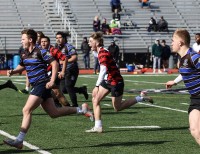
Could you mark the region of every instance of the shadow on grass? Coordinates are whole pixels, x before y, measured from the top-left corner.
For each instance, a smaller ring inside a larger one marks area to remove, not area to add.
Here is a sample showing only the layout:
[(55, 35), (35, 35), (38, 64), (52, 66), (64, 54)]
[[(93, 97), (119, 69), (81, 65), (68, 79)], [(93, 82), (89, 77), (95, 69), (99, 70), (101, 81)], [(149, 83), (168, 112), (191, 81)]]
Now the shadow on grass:
[(145, 145), (154, 145), (163, 144), (167, 142), (173, 142), (171, 141), (134, 141), (130, 142), (119, 142), (105, 143), (96, 145), (88, 146), (85, 147), (108, 147), (123, 146), (130, 146)]

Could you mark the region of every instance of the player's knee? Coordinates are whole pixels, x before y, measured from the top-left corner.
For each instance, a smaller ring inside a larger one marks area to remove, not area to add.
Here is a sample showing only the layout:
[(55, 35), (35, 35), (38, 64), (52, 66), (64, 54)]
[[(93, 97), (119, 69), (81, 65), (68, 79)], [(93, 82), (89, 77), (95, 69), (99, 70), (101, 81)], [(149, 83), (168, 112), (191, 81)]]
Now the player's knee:
[(25, 106), (22, 110), (23, 115), (26, 115), (31, 114), (32, 111), (28, 108), (25, 108)]
[(195, 138), (200, 139), (200, 133), (198, 129), (196, 128), (192, 128), (191, 126), (190, 131), (191, 135)]

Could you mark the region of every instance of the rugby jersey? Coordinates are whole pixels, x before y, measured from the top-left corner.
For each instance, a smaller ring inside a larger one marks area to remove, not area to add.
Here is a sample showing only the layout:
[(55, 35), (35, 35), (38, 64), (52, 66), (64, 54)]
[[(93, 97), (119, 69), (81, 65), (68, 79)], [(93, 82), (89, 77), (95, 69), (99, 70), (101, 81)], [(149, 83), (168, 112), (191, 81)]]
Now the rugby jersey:
[[(52, 57), (54, 57), (55, 60), (59, 63), (59, 59), (60, 60), (64, 61), (66, 58), (66, 57), (59, 49), (55, 48), (51, 45), (50, 45), (48, 50), (49, 50), (50, 53)], [(50, 71), (51, 71), (52, 67), (51, 65), (48, 65), (47, 70)], [(59, 71), (61, 71), (61, 68), (60, 63), (59, 66)]]
[[(68, 43), (67, 43), (63, 46), (59, 46), (58, 49), (69, 59), (70, 59), (72, 55), (77, 55), (77, 53), (75, 47)], [(73, 66), (78, 66), (78, 64), (75, 60), (75, 62), (68, 62), (67, 67), (67, 69), (72, 69), (75, 67)]]
[(184, 83), (186, 87), (191, 95), (192, 96), (196, 96), (200, 94), (200, 54), (198, 54), (191, 48), (190, 48), (185, 56), (180, 59), (180, 66), (179, 71), (182, 76)]
[(118, 84), (118, 83), (123, 81), (123, 79), (118, 68), (114, 59), (110, 52), (105, 48), (101, 47), (100, 48), (98, 54), (98, 58), (100, 65), (102, 65), (106, 66), (107, 71), (106, 74), (106, 79), (104, 78), (110, 85), (114, 85)]
[(42, 49), (42, 50), (36, 47), (32, 50), (32, 52), (27, 51), (29, 50), (25, 50), (23, 54), (21, 54), (21, 58), (20, 63), (21, 66), (25, 66), (25, 70), (26, 68), (28, 78), (31, 85), (33, 86), (37, 85), (37, 84), (42, 82), (49, 81), (49, 78), (47, 74), (47, 64), (50, 64), (54, 59), (46, 49)]

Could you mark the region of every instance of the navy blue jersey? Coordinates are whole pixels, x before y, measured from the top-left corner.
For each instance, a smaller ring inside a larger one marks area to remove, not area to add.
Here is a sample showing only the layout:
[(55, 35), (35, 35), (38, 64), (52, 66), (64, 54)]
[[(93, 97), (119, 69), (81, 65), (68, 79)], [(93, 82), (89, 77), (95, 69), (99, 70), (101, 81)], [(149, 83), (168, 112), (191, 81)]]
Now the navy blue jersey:
[(200, 93), (200, 54), (198, 54), (190, 48), (185, 56), (181, 58), (180, 62), (180, 66), (179, 71), (182, 76), (184, 82), (186, 87), (191, 95), (194, 96), (198, 96)]
[[(59, 47), (59, 50), (65, 55), (66, 55), (67, 58), (70, 59), (72, 55), (77, 55), (77, 53), (75, 47), (68, 43), (67, 43), (63, 46), (65, 47)], [(67, 65), (67, 69), (75, 69), (73, 68), (78, 66), (77, 61), (73, 62), (68, 62)]]
[(49, 64), (55, 59), (50, 55), (49, 51), (44, 49), (42, 50), (36, 47), (35, 47), (32, 52), (25, 50), (23, 54), (21, 54), (21, 58), (20, 65), (25, 67), (30, 84), (33, 86), (37, 85), (37, 84), (42, 82), (49, 81), (49, 78), (47, 74), (47, 64)]

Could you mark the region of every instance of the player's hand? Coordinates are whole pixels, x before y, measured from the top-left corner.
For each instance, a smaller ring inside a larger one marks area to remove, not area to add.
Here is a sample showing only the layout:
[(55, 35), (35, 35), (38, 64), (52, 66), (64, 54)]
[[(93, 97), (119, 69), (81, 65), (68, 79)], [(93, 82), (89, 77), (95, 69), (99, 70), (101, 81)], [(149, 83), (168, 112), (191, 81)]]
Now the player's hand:
[(7, 70), (7, 76), (9, 76), (9, 78), (12, 74), (12, 70)]
[(52, 81), (50, 81), (46, 83), (46, 87), (47, 89), (51, 89), (54, 85), (54, 82)]
[(166, 88), (166, 89), (170, 89), (173, 85), (175, 85), (177, 84), (173, 81), (169, 81), (165, 84)]
[(63, 79), (65, 74), (64, 72), (60, 72), (58, 75), (59, 80), (60, 79)]

